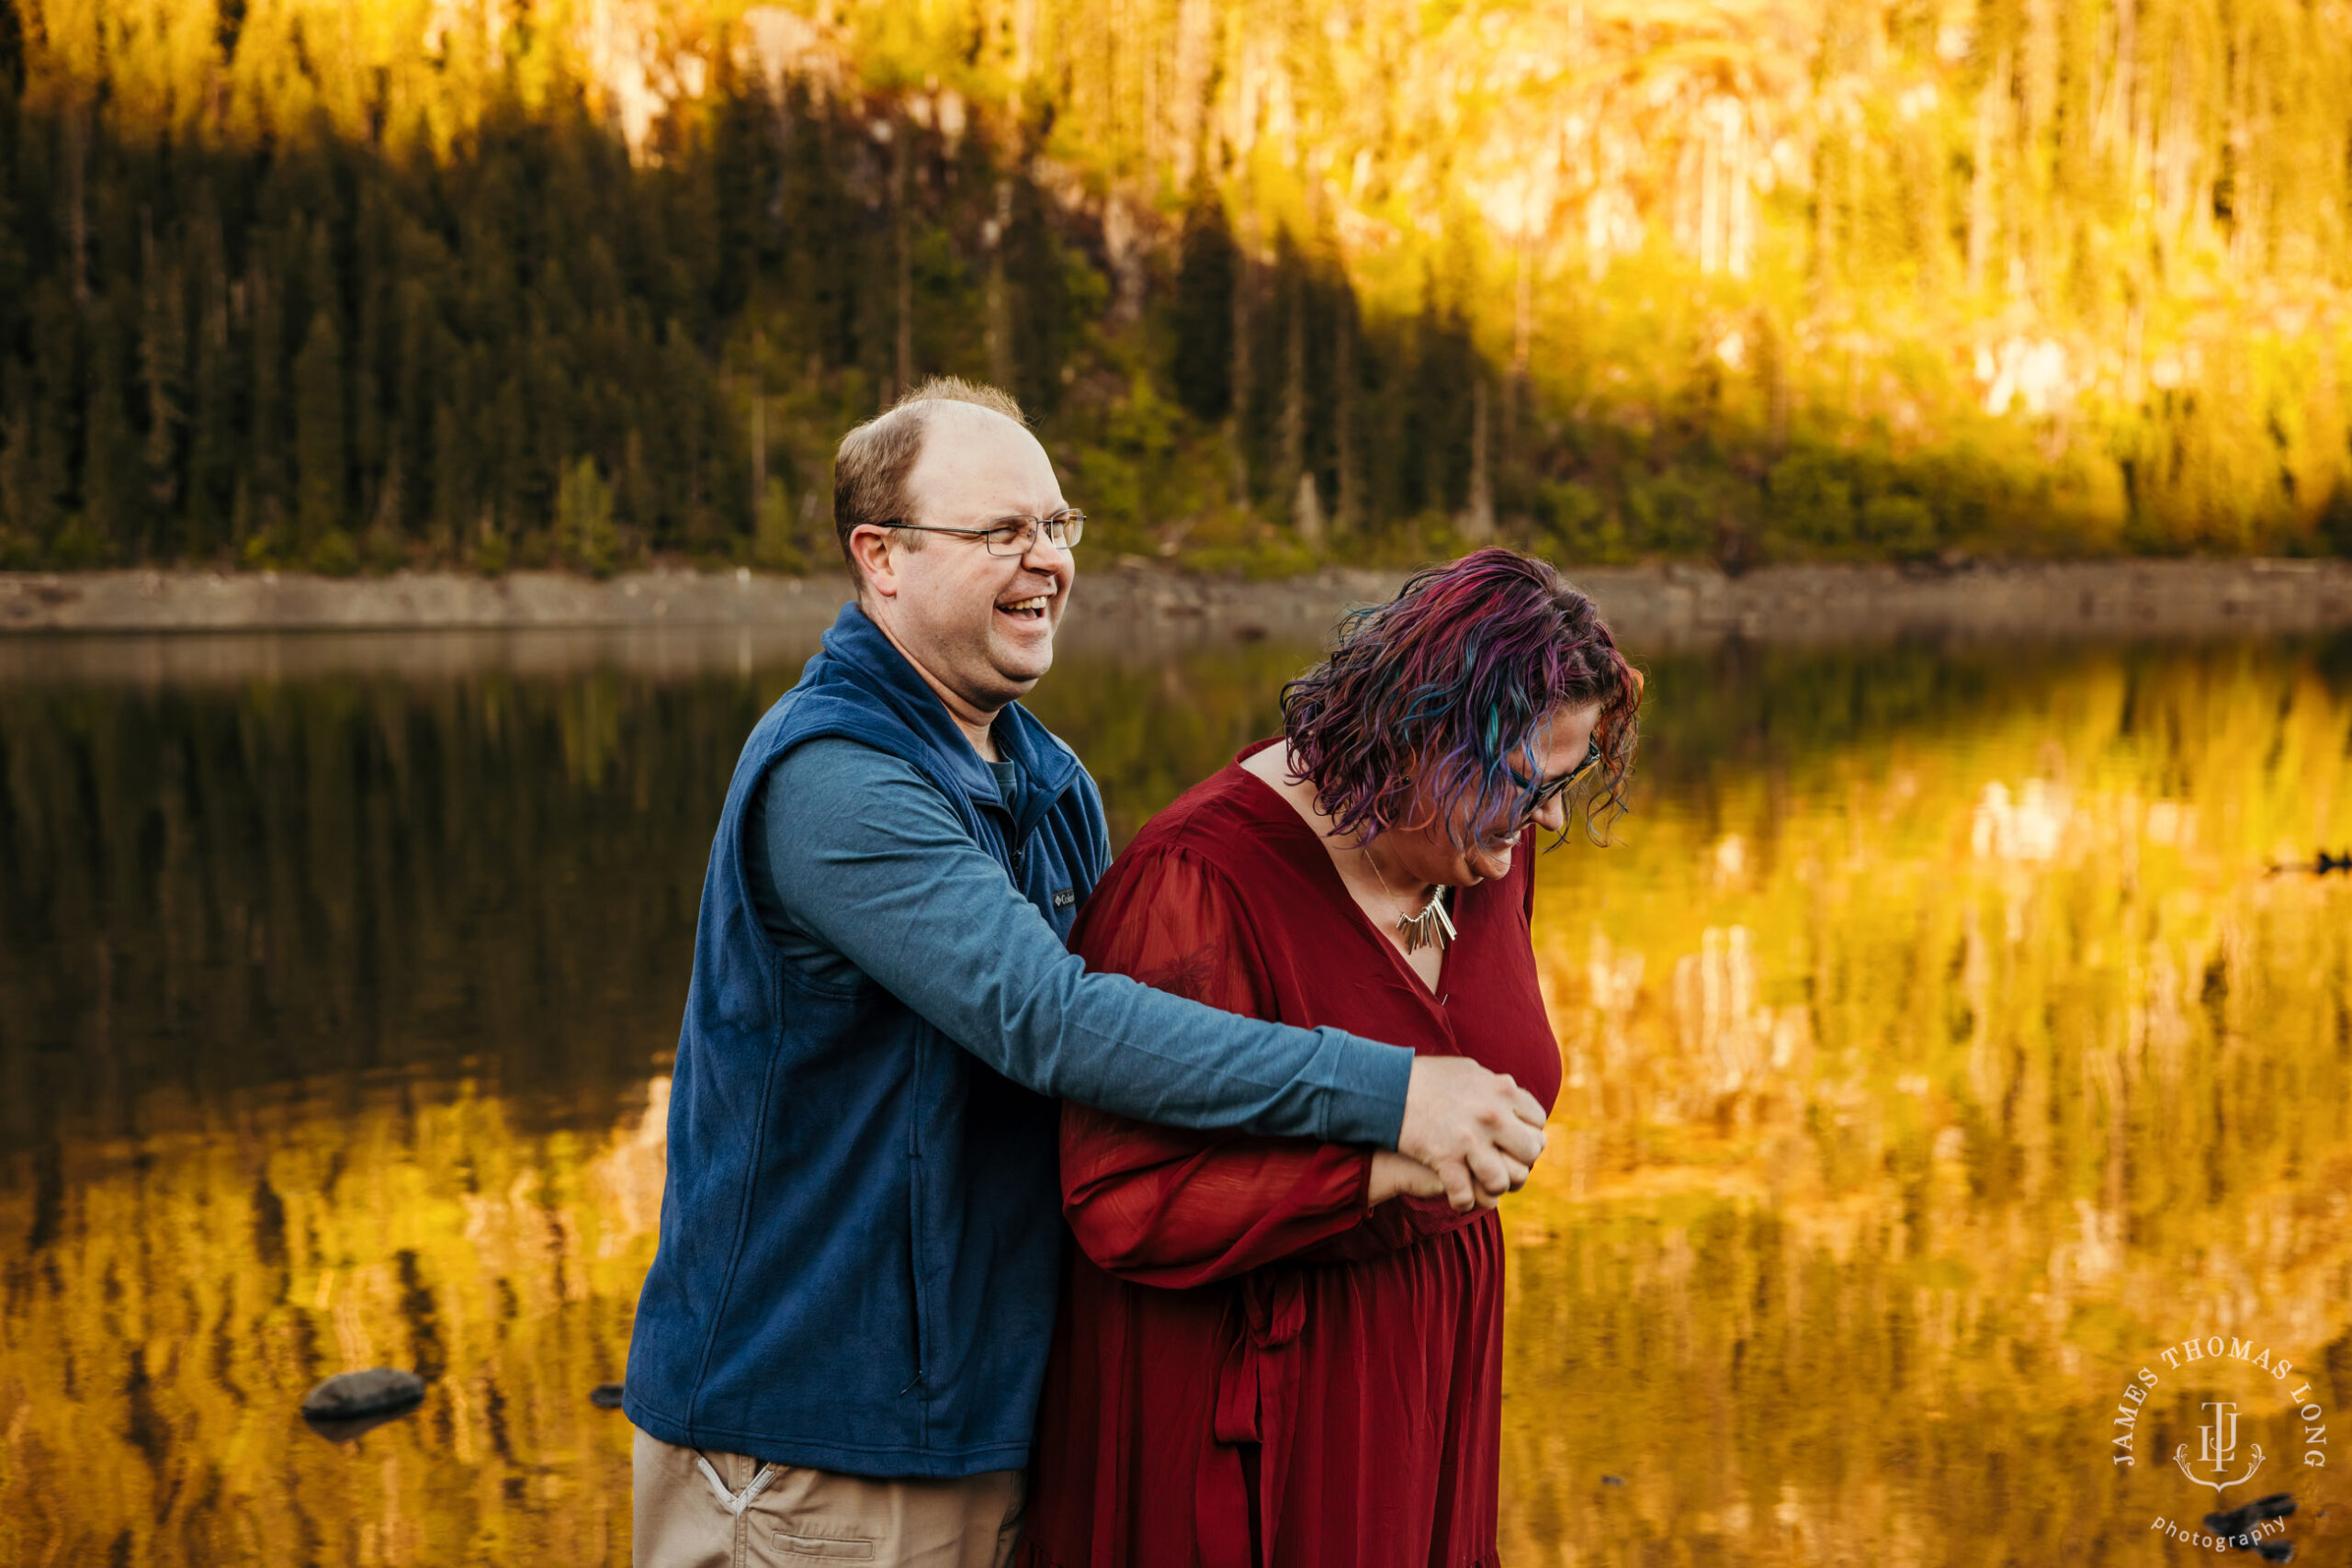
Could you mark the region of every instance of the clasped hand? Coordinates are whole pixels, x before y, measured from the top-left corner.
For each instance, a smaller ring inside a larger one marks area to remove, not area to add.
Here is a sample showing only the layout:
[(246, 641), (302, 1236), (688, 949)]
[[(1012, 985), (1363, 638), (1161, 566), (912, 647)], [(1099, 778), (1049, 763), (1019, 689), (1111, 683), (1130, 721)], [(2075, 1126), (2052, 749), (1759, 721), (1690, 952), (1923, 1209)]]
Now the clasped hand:
[(1374, 1204), (1397, 1195), (1444, 1196), (1457, 1213), (1494, 1206), (1504, 1193), (1520, 1189), (1545, 1146), (1544, 1106), (1506, 1075), (1497, 1074), (1464, 1057), (1419, 1057), (1413, 1064), (1396, 1151), (1374, 1154), (1370, 1199)]

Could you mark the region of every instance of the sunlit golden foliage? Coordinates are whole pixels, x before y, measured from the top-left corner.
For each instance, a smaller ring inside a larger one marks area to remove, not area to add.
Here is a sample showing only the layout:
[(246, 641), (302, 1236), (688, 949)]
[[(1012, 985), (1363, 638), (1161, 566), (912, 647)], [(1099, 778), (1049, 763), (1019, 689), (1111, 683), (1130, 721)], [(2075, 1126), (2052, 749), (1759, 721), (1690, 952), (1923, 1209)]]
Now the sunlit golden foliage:
[[(2346, 260), (2352, 252), (2352, 16), (2342, 0), (1792, 0), (1720, 6), (1019, 0), (368, 0), (11, 2), (0, 45), (24, 85), (6, 127), (18, 243), (0, 262), (34, 308), (0, 320), (21, 367), (0, 394), (0, 558), (32, 565), (183, 555), (379, 569), (413, 558), (609, 562), (650, 547), (797, 566), (820, 548), (824, 458), (838, 430), (913, 374), (953, 369), (1020, 386), (1112, 547), (1271, 570), (1338, 557), (1396, 560), (1499, 532), (1581, 556), (1928, 556), (1939, 550), (2352, 550)], [(560, 491), (584, 472), (611, 489), (595, 543), (558, 516)]]

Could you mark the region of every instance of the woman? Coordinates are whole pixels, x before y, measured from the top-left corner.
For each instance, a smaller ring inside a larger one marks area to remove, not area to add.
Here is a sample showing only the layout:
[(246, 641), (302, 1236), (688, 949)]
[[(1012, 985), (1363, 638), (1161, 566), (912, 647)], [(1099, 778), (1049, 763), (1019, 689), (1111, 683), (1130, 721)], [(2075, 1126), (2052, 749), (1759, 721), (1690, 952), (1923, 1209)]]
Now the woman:
[[(1453, 1213), (1431, 1171), (1391, 1152), (1165, 1129), (1067, 1106), (1061, 1133), (1065, 1211), (1079, 1240), (1042, 1404), (1036, 1480), (1020, 1560), (1033, 1568), (1301, 1565), (1464, 1568), (1495, 1561), (1503, 1249), (1493, 1212)], [(1240, 1012), (1472, 1056), (1551, 1103), (1561, 1073), (1532, 956), (1532, 829), (1565, 830), (1569, 790), (1582, 784), (1589, 829), (1616, 809), (1634, 750), (1640, 686), (1589, 600), (1539, 561), (1489, 548), (1413, 578), (1393, 603), (1353, 618), (1329, 659), (1283, 693), (1283, 743), (1260, 742), (1152, 820), (1098, 886), (1072, 939), (1088, 962)]]

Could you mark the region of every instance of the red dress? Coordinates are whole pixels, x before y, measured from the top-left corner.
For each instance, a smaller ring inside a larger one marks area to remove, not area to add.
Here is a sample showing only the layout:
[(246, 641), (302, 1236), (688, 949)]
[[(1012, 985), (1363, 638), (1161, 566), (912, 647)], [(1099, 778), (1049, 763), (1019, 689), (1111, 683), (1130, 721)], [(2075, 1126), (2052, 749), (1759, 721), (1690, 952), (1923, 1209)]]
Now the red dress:
[[(1442, 1200), (1398, 1199), (1368, 1207), (1370, 1153), (1360, 1148), (1163, 1128), (1066, 1106), (1061, 1147), (1065, 1213), (1078, 1239), (1041, 1404), (1036, 1472), (1019, 1561), (1029, 1568), (1469, 1567), (1496, 1562), (1504, 1247), (1495, 1214), (1455, 1215)], [(1532, 840), (1503, 881), (1463, 890), (1434, 994), (1358, 909), (1316, 833), (1262, 780), (1229, 765), (1156, 817), (1091, 897), (1072, 939), (1091, 969), (1114, 970), (1227, 1010), (1305, 1026), (1329, 1025), (1431, 1055), (1466, 1055), (1513, 1077), (1549, 1106), (1558, 1089), (1561, 1062), (1541, 998), (1531, 946)]]

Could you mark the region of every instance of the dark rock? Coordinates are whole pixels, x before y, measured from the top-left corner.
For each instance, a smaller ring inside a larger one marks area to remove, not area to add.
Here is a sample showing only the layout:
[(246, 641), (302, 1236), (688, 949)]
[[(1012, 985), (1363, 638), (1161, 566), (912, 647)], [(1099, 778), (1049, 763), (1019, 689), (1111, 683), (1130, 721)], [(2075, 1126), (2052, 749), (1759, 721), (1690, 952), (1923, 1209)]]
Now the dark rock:
[(2292, 1560), (2295, 1549), (2291, 1542), (2281, 1540), (2254, 1540), (2248, 1534), (2262, 1525), (2294, 1515), (2297, 1506), (2291, 1495), (2283, 1493), (2261, 1497), (2232, 1510), (2211, 1513), (2204, 1517), (2205, 1528), (2236, 1551), (2252, 1551), (2265, 1562), (2284, 1563)]
[(423, 1380), (413, 1372), (387, 1367), (335, 1375), (324, 1381), (308, 1394), (300, 1406), (305, 1416), (332, 1419), (348, 1419), (420, 1402), (426, 1389)]
[(589, 1397), (592, 1404), (600, 1409), (619, 1409), (623, 1404), (624, 1385), (616, 1382), (600, 1384), (591, 1391)]
[(339, 1444), (351, 1441), (378, 1427), (405, 1418), (420, 1407), (418, 1404), (412, 1404), (354, 1418), (303, 1417), (304, 1424), (314, 1433), (331, 1442)]
[(333, 1441), (345, 1441), (413, 1410), (423, 1400), (426, 1384), (415, 1373), (395, 1369), (379, 1368), (341, 1374), (325, 1380), (307, 1395), (300, 1409), (304, 1419), (317, 1432)]
[(1600, 1478), (1604, 1485), (1622, 1487), (1627, 1483), (1622, 1477), (1612, 1474), (1605, 1474)]

